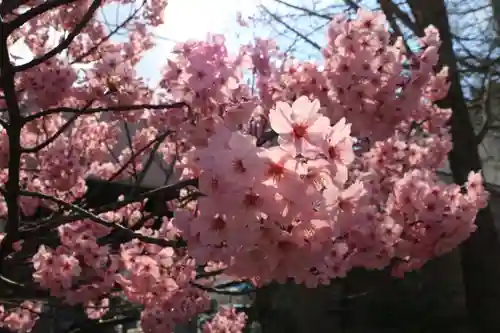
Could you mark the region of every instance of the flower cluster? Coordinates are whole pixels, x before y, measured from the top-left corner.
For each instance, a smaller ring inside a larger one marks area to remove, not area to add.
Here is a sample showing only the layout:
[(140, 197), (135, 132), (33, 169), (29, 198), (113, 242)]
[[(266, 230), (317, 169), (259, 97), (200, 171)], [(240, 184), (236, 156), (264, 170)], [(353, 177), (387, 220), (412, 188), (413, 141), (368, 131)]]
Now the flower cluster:
[(10, 330), (16, 332), (23, 333), (30, 332), (32, 329), (41, 312), (41, 304), (37, 302), (23, 301), (18, 308), (7, 309), (2, 305), (0, 305), (0, 327), (5, 327)]
[[(164, 248), (158, 245), (143, 243), (139, 241), (133, 241), (122, 246), (121, 258), (126, 272), (119, 275), (117, 281), (122, 286), (125, 297), (129, 300), (144, 305), (141, 321), (143, 332), (170, 332), (174, 330), (175, 324), (187, 322), (199, 313), (207, 310), (210, 304), (208, 294), (190, 284), (196, 277), (196, 267), (195, 262), (192, 258), (175, 252), (173, 248), (169, 247)], [(144, 230), (145, 235), (149, 232), (151, 237), (159, 237), (161, 233), (165, 233), (165, 228), (159, 231)]]
[(245, 327), (247, 316), (242, 312), (238, 313), (235, 308), (223, 307), (211, 320), (205, 323), (202, 328), (203, 333), (214, 333), (237, 332), (241, 332)]
[(357, 156), (353, 148), (354, 138), (350, 136), (350, 126), (342, 119), (331, 127), (329, 119), (318, 113), (320, 106), (318, 101), (309, 101), (307, 97), (300, 97), (290, 106), (280, 101), (269, 115), (271, 127), (278, 135), (279, 146), (266, 149), (258, 147), (253, 137), (236, 132), (220, 131), (211, 137), (206, 148), (197, 150), (197, 162), (201, 170), (199, 176), (200, 190), (205, 196), (197, 200), (196, 210), (179, 212), (175, 222), (187, 239), (190, 252), (198, 261), (219, 260), (228, 266), (227, 272), (235, 276), (252, 279), (255, 284), (264, 284), (273, 280), (284, 281), (289, 278), (312, 286), (329, 282), (331, 278), (342, 276), (353, 267), (384, 268), (396, 259), (395, 271), (417, 269), (429, 259), (450, 250), (466, 238), (475, 228), (473, 222), (478, 209), (484, 206), (486, 193), (481, 186), (473, 185), (480, 176), (471, 172), (467, 193), (462, 193), (459, 186), (441, 184), (429, 169), (409, 166), (404, 170), (381, 173), (378, 168), (367, 171), (353, 163), (355, 159), (369, 156), (373, 151)]
[[(408, 55), (401, 39), (392, 40), (383, 14), (359, 10), (357, 19), (334, 18), (329, 27), (321, 65), (283, 56), (274, 41), (262, 39), (241, 47), (236, 55), (229, 54), (223, 36), (214, 35), (205, 41), (189, 41), (175, 46), (175, 57), (166, 62), (159, 90), (151, 89), (133, 68), (153, 44), (145, 24), (161, 25), (161, 12), (167, 1), (147, 1), (140, 20), (129, 21), (129, 40), (122, 43), (108, 40), (103, 25), (94, 18), (74, 40), (63, 57), (54, 57), (17, 74), (15, 83), (22, 112), (20, 171), (21, 190), (39, 195), (22, 195), (19, 201), (23, 216), (32, 216), (41, 205), (69, 220), (56, 224), (59, 244), (41, 245), (32, 260), (34, 282), (70, 304), (82, 304), (90, 319), (100, 319), (109, 308), (114, 296), (142, 306), (141, 323), (144, 332), (172, 332), (176, 324), (186, 322), (209, 307), (209, 296), (194, 281), (200, 277), (198, 267), (207, 266), (236, 278), (251, 280), (257, 286), (291, 278), (312, 288), (347, 274), (354, 266), (377, 270), (390, 266), (396, 276), (419, 268), (427, 261), (454, 248), (475, 230), (474, 220), (479, 209), (486, 206), (488, 197), (479, 173), (471, 172), (466, 185), (445, 185), (436, 175), (452, 146), (447, 124), (451, 112), (432, 104), (446, 95), (449, 86), (446, 67), (436, 74), (433, 69), (438, 60), (439, 34), (433, 26), (426, 29), (418, 52)], [(82, 204), (88, 176), (111, 180), (135, 177), (145, 169), (149, 154), (157, 154), (180, 171), (181, 180), (198, 178), (198, 197), (169, 202), (174, 218), (160, 217), (144, 213), (145, 201), (123, 202), (122, 198), (108, 211), (95, 211)], [(71, 29), (91, 2), (81, 0), (44, 14), (13, 32), (12, 37), (28, 36), (25, 41), (36, 57), (50, 49), (45, 35), (51, 25)], [(17, 309), (0, 309), (0, 325), (22, 332), (29, 331), (40, 309), (28, 302)], [(242, 332), (246, 318), (233, 309), (225, 308), (203, 326), (204, 332)], [(0, 182), (7, 183), (9, 173), (9, 127), (0, 131)], [(117, 230), (126, 233), (127, 240), (105, 241)], [(0, 197), (0, 216), (6, 216), (9, 205)], [(122, 134), (128, 135), (128, 147), (118, 145)], [(175, 107), (157, 106), (166, 102), (176, 102)], [(91, 64), (77, 71), (73, 64)], [(83, 210), (87, 213), (78, 218), (70, 218)], [(22, 242), (15, 242), (16, 251), (22, 250)], [(129, 124), (143, 127), (131, 132)], [(26, 6), (36, 6), (39, 1), (29, 1)], [(12, 21), (16, 15), (6, 16), (5, 21)]]

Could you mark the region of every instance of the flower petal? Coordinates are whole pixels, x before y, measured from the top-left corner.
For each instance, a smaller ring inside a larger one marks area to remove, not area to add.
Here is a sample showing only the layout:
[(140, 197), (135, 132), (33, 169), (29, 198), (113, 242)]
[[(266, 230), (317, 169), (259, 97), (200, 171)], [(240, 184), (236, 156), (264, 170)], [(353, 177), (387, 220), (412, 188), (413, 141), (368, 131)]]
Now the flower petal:
[(301, 96), (293, 102), (292, 106), (293, 112), (293, 116), (292, 120), (301, 122), (303, 121), (307, 121), (312, 118), (314, 119), (320, 108), (320, 103), (316, 98), (312, 103), (307, 96)]
[(280, 134), (284, 134), (292, 132), (292, 127), (291, 120), (292, 110), (288, 104), (283, 102), (277, 102), (275, 108), (271, 110), (269, 114), (270, 126), (276, 133)]

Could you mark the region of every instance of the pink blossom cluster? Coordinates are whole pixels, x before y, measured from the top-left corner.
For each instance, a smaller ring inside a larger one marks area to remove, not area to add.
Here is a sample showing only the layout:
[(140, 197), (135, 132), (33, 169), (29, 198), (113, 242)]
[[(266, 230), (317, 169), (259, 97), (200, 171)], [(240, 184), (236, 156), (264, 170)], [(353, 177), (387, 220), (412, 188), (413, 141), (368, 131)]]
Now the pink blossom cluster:
[(187, 239), (190, 252), (198, 261), (219, 260), (227, 264), (229, 274), (253, 280), (258, 286), (274, 280), (283, 281), (291, 277), (298, 282), (314, 286), (320, 283), (329, 283), (331, 278), (342, 276), (352, 267), (384, 268), (395, 259), (402, 262), (395, 265), (395, 271), (417, 269), (429, 259), (450, 250), (469, 235), (475, 228), (473, 222), (478, 209), (486, 204), (484, 187), (476, 186), (476, 193), (470, 189), (480, 176), (471, 172), (467, 193), (463, 195), (459, 186), (439, 183), (435, 175), (426, 169), (412, 168), (398, 177), (395, 172), (386, 178), (375, 171), (366, 171), (351, 166), (356, 158), (349, 126), (343, 118), (332, 127), (328, 118), (318, 114), (319, 102), (301, 96), (290, 106), (280, 101), (269, 115), (271, 127), (279, 134), (279, 146), (266, 149), (257, 147), (253, 137), (236, 132), (219, 131), (211, 137), (206, 148), (197, 150), (197, 162), (202, 170), (199, 175), (200, 191), (206, 195), (198, 200), (195, 211), (184, 210), (178, 213), (175, 222)]
[(37, 302), (23, 301), (19, 307), (15, 307), (7, 309), (2, 305), (0, 305), (0, 327), (6, 328), (12, 331), (22, 333), (30, 332), (39, 316), (41, 312), (41, 303)]
[(235, 308), (231, 307), (222, 307), (216, 315), (209, 321), (203, 324), (202, 329), (203, 333), (227, 333), (225, 332), (235, 333), (242, 332), (245, 327), (246, 320), (247, 318), (246, 314), (242, 312), (238, 313)]
[[(451, 111), (439, 108), (431, 103), (447, 93), (446, 68), (437, 74), (433, 72), (440, 42), (435, 28), (429, 26), (421, 40), (421, 50), (410, 57), (400, 38), (392, 44), (382, 14), (361, 11), (357, 20), (335, 19), (329, 29), (323, 67), (288, 59), (279, 67), (276, 63), (280, 56), (273, 41), (257, 40), (255, 45), (244, 46), (235, 61), (244, 69), (250, 68), (256, 75), (256, 91), (261, 102), (253, 111), (252, 116), (264, 114), (268, 125), (278, 136), (277, 146), (266, 148), (258, 147), (249, 127), (241, 126), (236, 130), (226, 121), (227, 109), (209, 113), (220, 98), (237, 99), (238, 95), (221, 86), (213, 52), (226, 56), (225, 48), (218, 48), (219, 39), (207, 44), (188, 43), (179, 46), (181, 56), (176, 63), (169, 63), (166, 78), (169, 86), (185, 92), (195, 90), (191, 111), (198, 121), (186, 126), (208, 122), (211, 126), (204, 134), (203, 140), (187, 141), (193, 145), (186, 156), (185, 171), (199, 177), (199, 189), (205, 196), (197, 200), (196, 205), (178, 210), (174, 223), (188, 240), (189, 253), (199, 261), (218, 260), (226, 264), (228, 274), (250, 279), (259, 285), (274, 280), (283, 281), (288, 278), (313, 286), (346, 274), (352, 267), (381, 268), (391, 265), (396, 274), (418, 268), (429, 259), (452, 249), (474, 231), (474, 216), (486, 203), (487, 194), (482, 186), (477, 195), (471, 195), (470, 186), (481, 175), (471, 172), (465, 193), (456, 185), (446, 186), (437, 179), (435, 173), (444, 163), (451, 146), (447, 123)], [(196, 85), (188, 83), (197, 62), (210, 64)], [(413, 186), (420, 191), (410, 191), (412, 214), (401, 212), (407, 210), (399, 199), (406, 188)], [(435, 203), (443, 202), (444, 210), (413, 204), (432, 193)], [(222, 97), (214, 95), (220, 91), (226, 92)]]
[[(21, 135), (21, 188), (44, 196), (22, 196), (19, 201), (23, 214), (29, 217), (42, 205), (58, 211), (61, 202), (79, 202), (86, 192), (85, 179), (92, 176), (108, 180), (128, 178), (143, 169), (145, 160), (155, 147), (168, 164), (174, 162), (183, 178), (198, 178), (201, 196), (194, 200), (180, 200), (168, 203), (176, 211), (173, 219), (164, 218), (161, 229), (153, 230), (153, 216), (144, 215), (144, 201), (128, 204), (117, 203), (116, 209), (72, 220), (57, 227), (60, 243), (57, 247), (41, 246), (33, 259), (33, 279), (41, 286), (71, 304), (83, 304), (89, 317), (97, 320), (108, 311), (110, 297), (119, 296), (142, 306), (141, 325), (146, 333), (172, 332), (176, 323), (185, 322), (208, 308), (209, 296), (194, 283), (198, 266), (224, 267), (224, 273), (239, 279), (250, 279), (256, 286), (291, 278), (310, 287), (326, 284), (357, 266), (372, 269), (391, 267), (396, 276), (419, 268), (427, 261), (454, 248), (475, 230), (474, 220), (479, 209), (486, 206), (488, 196), (479, 173), (471, 172), (466, 185), (445, 185), (436, 176), (452, 146), (447, 122), (452, 112), (432, 104), (448, 93), (447, 68), (434, 73), (440, 42), (436, 28), (426, 28), (419, 51), (410, 55), (401, 39), (392, 40), (383, 14), (361, 10), (356, 19), (334, 18), (329, 27), (321, 65), (284, 56), (273, 41), (262, 39), (241, 47), (236, 56), (229, 53), (223, 36), (214, 35), (205, 41), (190, 41), (176, 45), (174, 58), (167, 61), (159, 90), (149, 87), (133, 68), (153, 44), (150, 34), (141, 20), (131, 20), (129, 40), (122, 43), (106, 40), (104, 24), (93, 18), (62, 56), (17, 74), (15, 85), (25, 121)], [(51, 26), (73, 28), (90, 1), (80, 0), (57, 10), (47, 12), (12, 32), (14, 37), (26, 36), (27, 45), (37, 57), (51, 49), (47, 39), (43, 37)], [(241, 332), (246, 318), (232, 309), (224, 309), (202, 328), (207, 332)], [(26, 316), (22, 309), (0, 311), (1, 325), (27, 332), (37, 316)], [(5, 129), (0, 132), (0, 182), (8, 182), (9, 141)], [(148, 1), (141, 15), (147, 24), (159, 25), (165, 1)], [(134, 237), (117, 247), (100, 241), (117, 229), (126, 230)], [(167, 101), (183, 102), (174, 108), (124, 106), (161, 104)], [(116, 149), (120, 133), (131, 135), (128, 147)], [(187, 248), (178, 248), (172, 243), (178, 236), (187, 242)], [(6, 202), (0, 197), (0, 217), (8, 214)], [(133, 133), (126, 133), (130, 124), (144, 125)], [(92, 64), (88, 68), (77, 70), (73, 64)], [(64, 215), (75, 209), (64, 207)]]
[[(55, 250), (42, 245), (32, 260), (35, 270), (34, 279), (44, 287), (48, 289), (52, 296), (63, 297), (71, 304), (86, 303), (98, 299), (113, 288), (120, 263), (117, 257), (109, 252), (109, 248), (97, 245), (97, 239), (109, 233), (107, 228), (88, 220), (84, 220), (59, 227), (59, 233), (61, 244)], [(79, 280), (84, 281), (83, 285), (79, 285)]]
[[(172, 247), (164, 247), (135, 240), (123, 244), (117, 254), (110, 250), (109, 246), (98, 245), (98, 239), (108, 234), (110, 229), (88, 220), (84, 220), (59, 227), (59, 235), (62, 244), (53, 250), (42, 245), (33, 259), (35, 281), (49, 290), (52, 296), (64, 298), (69, 304), (83, 304), (90, 319), (99, 319), (109, 310), (109, 296), (121, 295), (130, 301), (145, 306), (141, 321), (144, 332), (151, 332), (162, 329), (168, 332), (172, 331), (176, 323), (186, 322), (195, 315), (207, 309), (209, 305), (209, 298), (205, 292), (189, 284), (196, 278), (196, 267), (193, 259), (180, 253), (176, 253)], [(168, 222), (158, 231), (147, 228), (139, 229), (138, 234), (155, 238), (166, 238), (177, 233)], [(115, 291), (118, 285), (121, 291)]]
[[(117, 276), (117, 281), (122, 288), (125, 297), (130, 301), (144, 305), (144, 310), (141, 317), (141, 325), (144, 332), (172, 332), (178, 323), (186, 323), (198, 314), (207, 310), (210, 304), (208, 294), (190, 284), (196, 279), (196, 267), (194, 259), (182, 253), (177, 253), (172, 247), (163, 247), (153, 244), (148, 244), (135, 240), (121, 246), (121, 259), (125, 272)], [(150, 229), (142, 229), (144, 234), (153, 237), (166, 237), (170, 231), (167, 223), (160, 231), (154, 231)]]

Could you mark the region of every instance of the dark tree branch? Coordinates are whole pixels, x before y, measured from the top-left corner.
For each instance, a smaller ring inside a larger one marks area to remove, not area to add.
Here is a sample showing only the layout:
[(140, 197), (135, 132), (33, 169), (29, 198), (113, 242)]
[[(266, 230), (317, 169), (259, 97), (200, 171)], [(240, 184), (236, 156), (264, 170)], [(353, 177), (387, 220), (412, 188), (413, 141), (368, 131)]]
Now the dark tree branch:
[(269, 10), (266, 6), (262, 5), (260, 7), (270, 16), (276, 21), (282, 25), (287, 29), (293, 32), (294, 33), (310, 45), (317, 50), (321, 50), (321, 46), (306, 36), (302, 33), (291, 26), (277, 15)]
[[(84, 209), (78, 206), (64, 201), (55, 197), (41, 193), (30, 191), (21, 190), (20, 194), (24, 196), (34, 197), (54, 202), (64, 207), (65, 209), (75, 213), (79, 216), (79, 219), (88, 219), (103, 226), (107, 227), (113, 230), (118, 230), (129, 239), (137, 239), (146, 243), (155, 244), (163, 246), (170, 246), (175, 247), (178, 243), (175, 241), (170, 241), (163, 239), (145, 236), (130, 229), (118, 223), (110, 222), (100, 217), (94, 213)], [(0, 192), (5, 192), (1, 188)]]
[(81, 115), (77, 114), (73, 116), (68, 120), (49, 138), (42, 143), (37, 145), (33, 147), (25, 148), (21, 148), (23, 153), (34, 153), (39, 151), (45, 148), (51, 144), (52, 143), (66, 131), (77, 119), (77, 118)]
[(118, 177), (129, 165), (131, 163), (144, 152), (157, 142), (165, 140), (167, 136), (171, 134), (173, 132), (169, 131), (167, 131), (164, 133), (159, 135), (153, 140), (143, 147), (132, 154), (132, 155), (127, 162), (108, 179), (108, 181), (112, 181)]
[(408, 54), (412, 54), (412, 52), (403, 33), (398, 24), (396, 20), (396, 15), (393, 8), (394, 4), (391, 0), (379, 0), (379, 4), (386, 17), (389, 22), (390, 26), (393, 30), (396, 35), (403, 38), (404, 45)]
[(332, 17), (328, 15), (322, 14), (316, 11), (314, 11), (306, 7), (299, 6), (286, 2), (282, 0), (273, 0), (276, 2), (281, 4), (285, 6), (296, 10), (301, 11), (309, 15), (309, 16), (316, 17), (330, 21)]
[[(115, 202), (111, 204), (100, 207), (96, 209), (89, 210), (92, 214), (96, 215), (116, 210), (127, 205), (156, 197), (161, 197), (162, 200), (167, 201), (174, 200), (178, 198), (181, 190), (189, 186), (198, 186), (198, 179), (188, 179), (172, 185), (167, 185), (138, 194), (134, 196), (126, 197), (124, 200)], [(46, 223), (40, 224), (34, 228), (21, 232), (22, 239), (32, 237), (36, 237), (64, 224), (80, 220), (84, 217), (78, 214), (77, 214), (70, 216), (63, 216), (60, 218), (52, 218), (48, 221)], [(74, 202), (72, 205), (77, 206)]]
[(408, 28), (415, 34), (418, 34), (418, 27), (408, 14), (406, 13), (397, 5), (391, 0), (379, 0), (379, 3), (382, 9), (386, 14), (388, 13), (398, 19)]
[[(135, 184), (135, 189), (139, 189), (141, 186), (148, 172), (153, 164), (156, 153), (160, 147), (163, 140), (157, 140), (157, 141), (154, 146), (151, 153), (150, 153), (146, 162), (142, 170), (138, 174), (136, 178)], [(135, 190), (132, 194), (132, 195), (135, 194)]]
[(20, 166), (21, 151), (20, 148), (20, 140), (22, 125), (23, 123), (15, 89), (15, 72), (9, 56), (7, 41), (8, 36), (5, 23), (0, 19), (0, 56), (0, 82), (8, 109), (9, 123), (6, 129), (8, 137), (9, 145), (8, 178), (6, 186), (7, 192), (4, 196), (6, 201), (8, 211), (6, 227), (5, 226), (6, 236), (0, 244), (0, 274), (4, 258), (12, 251), (12, 246), (15, 241), (19, 237), (20, 209), (18, 201), (19, 196)]
[(186, 180), (180, 181), (175, 184), (167, 185), (154, 189), (135, 195), (127, 197), (122, 201), (101, 207), (95, 210), (98, 213), (102, 213), (118, 209), (122, 207), (132, 203), (141, 201), (145, 199), (152, 198), (157, 196), (162, 198), (162, 200), (167, 201), (178, 199), (181, 190), (189, 186), (198, 187), (198, 179), (188, 179)]
[(13, 72), (19, 72), (24, 71), (31, 68), (39, 65), (55, 56), (70, 46), (73, 41), (81, 32), (87, 25), (94, 16), (97, 10), (101, 5), (103, 0), (94, 0), (90, 6), (88, 10), (82, 19), (70, 34), (59, 44), (51, 50), (42, 56), (34, 59), (28, 63), (14, 67)]
[(71, 61), (71, 65), (77, 63), (81, 61), (94, 52), (104, 43), (107, 41), (134, 18), (137, 13), (143, 8), (147, 1), (143, 1), (141, 5), (132, 13), (130, 14), (128, 18), (118, 25), (112, 30), (111, 30), (109, 34), (101, 40), (95, 45), (86, 52), (80, 55)]
[(30, 115), (25, 117), (25, 122), (27, 122), (46, 116), (54, 114), (63, 113), (77, 113), (81, 115), (86, 114), (92, 114), (102, 112), (122, 112), (142, 110), (146, 109), (157, 110), (172, 109), (184, 107), (189, 107), (189, 105), (184, 102), (177, 102), (179, 103), (163, 104), (148, 104), (126, 105), (122, 105), (106, 107), (102, 107), (94, 108), (86, 107), (79, 109), (76, 108), (62, 107), (53, 108)]
[[(93, 104), (95, 100), (91, 100), (82, 108), (82, 112), (74, 115), (67, 121), (49, 138), (42, 143), (34, 147), (26, 148), (21, 148), (23, 153), (34, 153), (46, 147), (56, 140), (59, 136), (73, 124), (81, 114)], [(23, 118), (23, 125), (30, 121), (44, 116), (43, 112), (30, 116)]]
[(358, 3), (352, 0), (344, 0), (348, 7), (354, 11), (358, 11), (361, 7)]
[(15, 19), (7, 23), (7, 30), (9, 34), (16, 29), (17, 29), (30, 20), (50, 10), (52, 10), (60, 6), (70, 4), (80, 0), (54, 0), (45, 2), (38, 6), (31, 9), (15, 18)]
[(21, 6), (24, 0), (11, 0), (7, 1), (2, 1), (0, 4), (0, 16), (3, 16), (10, 13)]
[(278, 136), (278, 134), (272, 130), (270, 130), (260, 135), (262, 136), (258, 138), (256, 145), (259, 146), (259, 147), (264, 145), (265, 143), (270, 141), (274, 139)]
[(483, 93), (482, 110), (484, 114), (485, 120), (482, 127), (476, 136), (477, 144), (480, 144), (484, 139), (489, 130), (491, 129), (493, 120), (493, 116), (491, 108), (491, 98), (492, 91), (491, 93), (492, 81), (488, 74), (483, 85)]
[(493, 16), (494, 21), (497, 34), (497, 38), (500, 38), (500, 0), (490, 0)]

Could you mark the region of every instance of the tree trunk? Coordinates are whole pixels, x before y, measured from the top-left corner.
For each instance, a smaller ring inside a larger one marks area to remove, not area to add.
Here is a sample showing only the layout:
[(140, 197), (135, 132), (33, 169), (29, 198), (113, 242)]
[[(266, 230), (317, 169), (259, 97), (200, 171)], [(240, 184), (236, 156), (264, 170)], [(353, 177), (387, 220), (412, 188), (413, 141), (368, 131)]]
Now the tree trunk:
[(260, 325), (261, 333), (320, 333), (341, 332), (340, 297), (341, 292), (340, 285), (336, 283), (329, 286), (324, 286), (313, 289), (309, 289), (303, 286), (290, 283), (281, 285), (276, 283), (273, 283), (260, 289), (257, 293), (254, 305), (253, 304), (256, 317)]
[(493, 18), (495, 25), (496, 30), (497, 28), (497, 38), (500, 38), (500, 0), (490, 0), (492, 9)]
[[(466, 303), (469, 315), (477, 329), (481, 332), (497, 332), (500, 327), (500, 316), (498, 312), (500, 305), (500, 244), (491, 211), (489, 206), (479, 212), (476, 221), (478, 228), (467, 241), (460, 246), (462, 270), (466, 295)], [(450, 70), (451, 87), (448, 96), (438, 104), (441, 107), (453, 109), (451, 120), (451, 130), (453, 142), (453, 148), (449, 155), (449, 159), (454, 181), (458, 184), (462, 184), (466, 181), (468, 173), (472, 170), (477, 171), (481, 169), (481, 161), (478, 153), (476, 136), (471, 123), (468, 110), (461, 86), (452, 40), (446, 7), (444, 0), (425, 1), (421, 0), (407, 0), (420, 30), (432, 24), (439, 30), (442, 41), (440, 52), (440, 66), (448, 66)]]
[(456, 255), (458, 250), (429, 262), (421, 271), (408, 274), (403, 280), (390, 277), (389, 271), (369, 271), (358, 269), (351, 271), (346, 279), (335, 280), (334, 284), (316, 289), (310, 289), (292, 284), (282, 285), (272, 284), (258, 291), (254, 306), (254, 315), (259, 322), (262, 333), (332, 333), (400, 333), (429, 332), (452, 333), (471, 333), (467, 321), (463, 298), (463, 290), (460, 269), (460, 258)]

